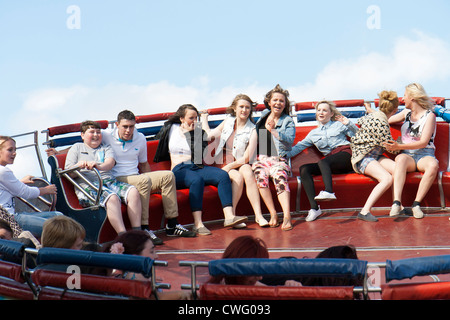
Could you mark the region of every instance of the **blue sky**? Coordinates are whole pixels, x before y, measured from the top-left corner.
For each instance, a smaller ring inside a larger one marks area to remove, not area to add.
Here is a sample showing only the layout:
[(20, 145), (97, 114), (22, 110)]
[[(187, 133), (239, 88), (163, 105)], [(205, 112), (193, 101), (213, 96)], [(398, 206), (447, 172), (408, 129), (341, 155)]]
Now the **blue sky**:
[[(173, 111), (182, 103), (193, 103), (200, 108), (226, 106), (237, 93), (246, 93), (261, 103), (264, 94), (278, 83), (290, 91), (292, 100), (359, 98), (372, 99), (383, 89), (397, 90), (402, 96), (405, 85), (411, 82), (421, 82), (432, 96), (450, 96), (450, 36), (447, 18), (450, 13), (450, 2), (445, 0), (415, 1), (349, 0), (337, 1), (239, 0), (218, 1), (210, 0), (129, 0), (125, 1), (81, 0), (0, 0), (0, 102), (3, 113), (1, 134), (15, 134), (30, 130), (42, 130), (50, 126), (90, 119), (113, 119), (120, 110), (128, 108), (139, 114)], [(69, 9), (75, 5), (77, 15)]]

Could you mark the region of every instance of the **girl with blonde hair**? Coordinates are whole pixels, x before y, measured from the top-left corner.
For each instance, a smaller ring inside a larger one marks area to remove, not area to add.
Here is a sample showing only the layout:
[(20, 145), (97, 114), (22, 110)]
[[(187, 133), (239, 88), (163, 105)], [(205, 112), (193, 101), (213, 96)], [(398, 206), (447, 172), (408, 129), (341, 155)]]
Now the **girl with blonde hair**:
[(426, 92), (422, 85), (416, 83), (412, 83), (406, 86), (404, 97), (405, 109), (389, 119), (389, 123), (404, 122), (401, 128), (401, 143), (391, 140), (385, 144), (388, 151), (402, 151), (395, 159), (394, 183), (393, 185), (394, 189), (393, 193), (394, 201), (390, 212), (390, 216), (397, 216), (402, 210), (401, 197), (406, 178), (406, 173), (416, 171), (423, 172), (423, 176), (419, 184), (415, 199), (412, 205), (412, 210), (414, 218), (423, 218), (424, 215), (419, 205), (429, 190), (437, 174), (439, 168), (438, 161), (435, 157), (435, 147), (434, 142), (436, 131), (436, 117), (433, 111), (433, 102)]
[[(318, 127), (310, 131), (304, 139), (296, 144), (288, 154), (288, 157), (293, 157), (307, 148), (314, 145), (325, 157), (316, 163), (311, 163), (305, 164), (300, 167), (300, 175), (303, 186), (311, 206), (305, 221), (313, 221), (322, 213), (317, 201), (335, 200), (336, 198), (333, 192), (332, 177), (332, 173), (347, 173), (352, 171), (350, 142), (346, 138), (353, 136), (358, 129), (355, 124), (351, 122), (338, 111), (334, 102), (322, 100), (315, 104), (316, 114), (316, 119), (318, 123)], [(325, 187), (316, 197), (313, 176), (321, 174)]]
[(19, 197), (27, 199), (35, 199), (42, 195), (51, 194), (55, 195), (57, 191), (55, 185), (50, 185), (38, 188), (26, 185), (33, 183), (33, 177), (29, 175), (20, 180), (16, 178), (13, 172), (7, 166), (13, 164), (16, 156), (16, 143), (14, 139), (8, 136), (0, 136), (0, 205), (10, 213), (18, 223), (22, 229), (29, 231), (34, 235), (39, 237), (42, 232), (43, 223), (47, 219), (57, 215), (61, 215), (61, 213), (55, 211), (47, 212), (16, 212), (14, 198)]

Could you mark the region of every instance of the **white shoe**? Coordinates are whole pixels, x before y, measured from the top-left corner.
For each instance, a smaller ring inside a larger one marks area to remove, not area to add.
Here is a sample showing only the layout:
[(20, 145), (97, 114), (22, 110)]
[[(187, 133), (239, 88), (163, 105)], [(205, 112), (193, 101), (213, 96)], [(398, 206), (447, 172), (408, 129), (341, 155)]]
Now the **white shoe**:
[(269, 222), (263, 217), (262, 216), (260, 220), (259, 220), (255, 218), (255, 222), (261, 227), (267, 227), (269, 226)]
[(320, 192), (314, 199), (317, 201), (325, 201), (336, 200), (336, 197), (334, 193), (332, 193), (325, 191), (320, 191)]
[(414, 218), (418, 219), (422, 219), (424, 216), (424, 214), (420, 207), (421, 206), (415, 206), (411, 208), (413, 213)]
[(248, 218), (245, 216), (234, 216), (233, 218), (229, 219), (225, 219), (224, 222), (224, 227), (232, 227), (239, 224), (244, 222), (247, 221)]
[(399, 215), (401, 211), (401, 206), (397, 204), (393, 204), (392, 206), (389, 214), (391, 217)]
[(307, 216), (305, 220), (309, 222), (313, 221), (322, 214), (320, 207), (319, 208), (318, 210), (312, 209), (310, 209)]

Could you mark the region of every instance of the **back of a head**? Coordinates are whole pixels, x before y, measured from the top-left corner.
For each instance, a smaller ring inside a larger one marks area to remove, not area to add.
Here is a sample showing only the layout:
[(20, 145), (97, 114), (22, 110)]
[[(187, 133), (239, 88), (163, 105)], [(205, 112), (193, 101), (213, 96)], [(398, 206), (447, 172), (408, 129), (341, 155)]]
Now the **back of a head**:
[[(241, 258), (268, 258), (269, 254), (266, 246), (263, 240), (249, 236), (242, 236), (233, 240), (227, 247), (222, 255), (222, 259)], [(249, 285), (249, 284), (254, 285), (256, 277), (250, 276), (213, 276), (207, 281), (210, 283), (222, 283), (223, 280), (226, 284)]]
[(69, 217), (63, 215), (59, 215), (49, 219), (44, 222), (42, 235), (41, 238), (41, 242), (43, 247), (48, 247), (63, 248), (70, 249), (78, 239), (85, 239), (86, 233), (84, 227), (79, 223), (73, 219)]
[(129, 230), (125, 232), (118, 235), (114, 241), (109, 243), (104, 248), (104, 252), (110, 252), (111, 246), (115, 243), (120, 243), (123, 245), (124, 251), (123, 253), (133, 255), (140, 255), (145, 246), (147, 241), (151, 240), (150, 236), (146, 231), (140, 230)]
[(388, 115), (398, 108), (399, 104), (399, 100), (396, 92), (394, 91), (390, 91), (384, 90), (378, 94), (380, 99), (379, 100), (379, 110)]
[(348, 259), (358, 259), (357, 255), (356, 250), (353, 246), (343, 245), (341, 246), (333, 246), (326, 249), (320, 253), (318, 254), (316, 258), (334, 258), (341, 259), (339, 258)]
[(223, 259), (230, 258), (268, 258), (269, 254), (267, 248), (265, 244), (261, 239), (250, 236), (241, 236), (232, 241), (228, 246), (225, 251), (222, 257)]

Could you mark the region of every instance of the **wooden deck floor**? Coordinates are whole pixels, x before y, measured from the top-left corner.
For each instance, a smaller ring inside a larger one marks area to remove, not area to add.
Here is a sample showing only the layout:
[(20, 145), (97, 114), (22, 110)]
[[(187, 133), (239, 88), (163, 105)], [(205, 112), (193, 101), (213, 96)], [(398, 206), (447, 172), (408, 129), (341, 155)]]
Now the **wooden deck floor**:
[[(325, 213), (314, 222), (306, 222), (304, 214), (293, 214), (294, 229), (290, 231), (283, 231), (279, 228), (261, 228), (250, 218), (246, 229), (225, 229), (220, 222), (206, 224), (213, 234), (209, 236), (199, 236), (195, 238), (188, 238), (168, 237), (163, 233), (157, 234), (164, 240), (164, 244), (156, 247), (159, 260), (168, 261), (168, 267), (157, 268), (157, 276), (160, 281), (172, 284), (172, 290), (179, 290), (181, 285), (190, 283), (190, 268), (179, 266), (179, 261), (207, 261), (220, 258), (224, 250), (231, 241), (239, 236), (249, 234), (262, 239), (268, 245), (270, 258), (277, 258), (285, 256), (314, 258), (319, 252), (328, 247), (338, 245), (352, 245), (356, 248), (359, 259), (366, 260), (370, 262), (384, 262), (388, 259), (393, 260), (425, 256), (450, 254), (450, 212), (440, 211), (430, 212), (422, 219), (416, 219), (410, 216), (390, 217), (387, 211), (380, 210), (372, 212), (379, 218), (379, 222), (366, 222), (356, 219), (357, 212), (331, 212)], [(205, 281), (208, 277), (207, 268), (198, 268), (199, 282)], [(443, 275), (438, 277), (442, 280), (447, 276)]]

